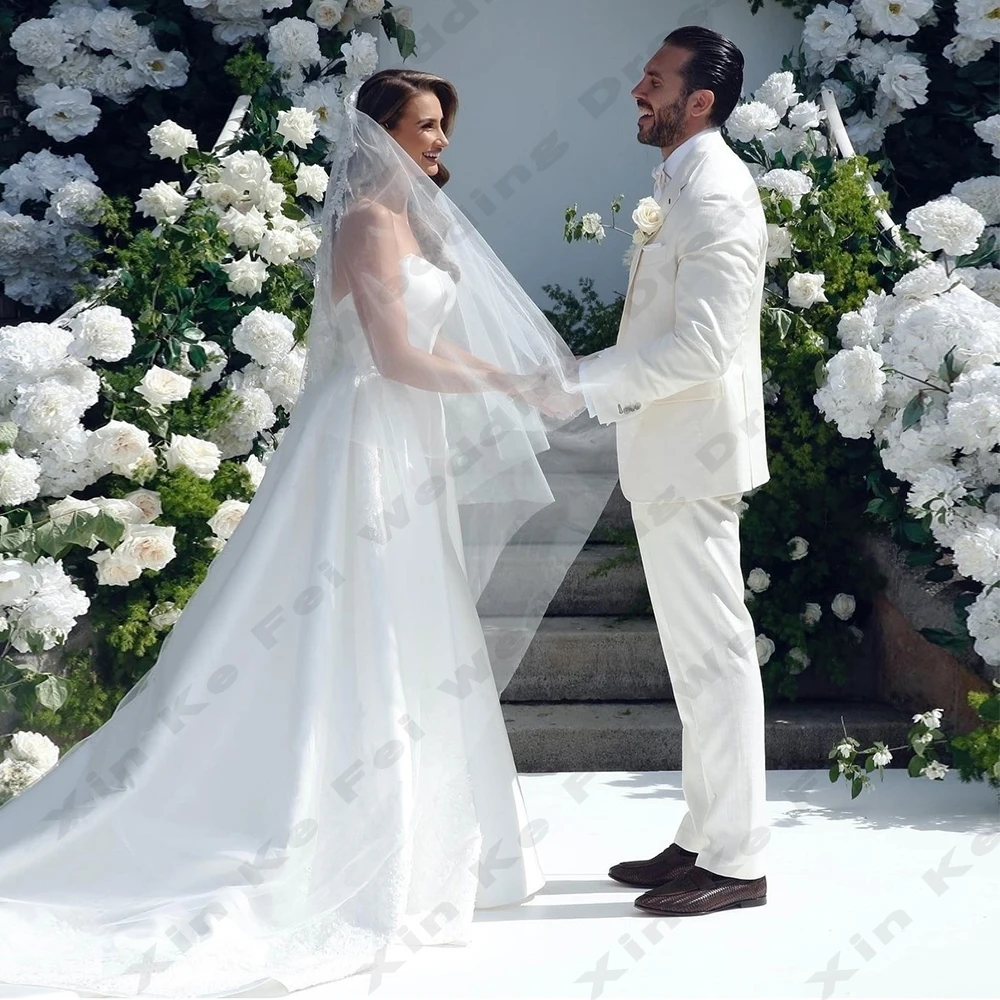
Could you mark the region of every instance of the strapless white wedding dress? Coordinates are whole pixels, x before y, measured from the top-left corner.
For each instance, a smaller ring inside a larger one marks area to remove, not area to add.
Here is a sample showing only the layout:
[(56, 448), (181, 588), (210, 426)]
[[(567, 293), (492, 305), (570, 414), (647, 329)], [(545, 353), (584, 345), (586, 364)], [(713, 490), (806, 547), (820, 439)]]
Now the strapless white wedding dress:
[[(156, 665), (126, 696), (106, 724), (68, 751), (50, 772), (0, 809), (0, 981), (120, 996), (218, 996), (274, 979), (290, 991), (364, 971), (398, 949), (468, 940), (473, 909), (523, 901), (544, 884), (513, 763), (495, 683), (481, 671), (484, 635), (465, 580), (458, 512), (447, 498), (421, 503), (419, 488), (444, 468), (442, 397), (378, 377), (363, 337), (351, 340), (351, 358), (325, 381), (306, 387), (250, 508), (167, 638)], [(412, 254), (402, 260), (410, 341), (429, 352), (457, 294), (450, 275)], [(358, 322), (350, 296), (335, 305), (340, 321)], [(413, 488), (404, 518), (384, 516)], [(384, 461), (388, 451), (406, 457), (406, 467)]]

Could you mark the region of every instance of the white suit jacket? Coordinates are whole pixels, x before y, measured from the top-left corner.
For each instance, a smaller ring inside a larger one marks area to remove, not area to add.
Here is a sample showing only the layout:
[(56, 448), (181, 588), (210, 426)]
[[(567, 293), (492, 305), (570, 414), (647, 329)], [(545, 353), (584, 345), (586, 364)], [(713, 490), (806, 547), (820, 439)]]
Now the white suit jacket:
[(580, 381), (602, 424), (616, 421), (620, 482), (625, 497), (633, 502), (678, 502), (742, 492), (768, 481), (759, 326), (767, 247), (766, 223), (757, 187), (744, 162), (730, 149), (717, 128), (692, 136), (690, 149), (658, 198), (663, 216), (662, 225), (634, 255), (617, 343), (580, 363)]

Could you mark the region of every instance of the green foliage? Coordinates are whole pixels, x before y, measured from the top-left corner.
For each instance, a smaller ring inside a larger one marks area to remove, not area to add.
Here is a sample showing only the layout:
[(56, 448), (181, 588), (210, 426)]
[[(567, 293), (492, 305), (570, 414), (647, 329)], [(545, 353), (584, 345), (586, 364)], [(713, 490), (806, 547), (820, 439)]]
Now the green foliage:
[[(970, 732), (953, 737), (950, 744), (952, 751), (952, 766), (957, 769), (962, 781), (985, 780), (994, 788), (1000, 789), (1000, 698), (997, 693), (990, 695), (980, 691), (970, 691), (967, 695), (968, 704), (975, 709), (985, 724)], [(994, 687), (1000, 692), (1000, 684), (994, 683)]]
[(624, 304), (624, 297), (618, 294), (611, 303), (603, 303), (594, 288), (593, 278), (581, 278), (579, 282), (580, 297), (558, 285), (543, 285), (543, 290), (555, 304), (555, 309), (542, 310), (546, 317), (554, 326), (576, 355), (590, 354), (613, 344), (616, 338)]

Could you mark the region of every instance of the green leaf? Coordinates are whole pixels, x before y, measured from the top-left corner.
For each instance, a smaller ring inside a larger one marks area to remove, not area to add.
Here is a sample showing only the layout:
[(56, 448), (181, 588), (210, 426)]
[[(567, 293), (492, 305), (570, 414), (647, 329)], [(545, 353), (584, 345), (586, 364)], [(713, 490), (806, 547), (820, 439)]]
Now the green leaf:
[(870, 755), (867, 760), (865, 767), (866, 772), (872, 772), (876, 766), (874, 760), (874, 755)]
[(864, 779), (859, 776), (852, 779), (851, 796), (852, 800), (860, 794), (864, 786)]
[(1000, 698), (996, 697), (990, 697), (980, 704), (977, 710), (979, 716), (985, 720), (995, 722), (1000, 722)]
[(94, 517), (92, 529), (94, 536), (110, 548), (117, 546), (124, 536), (125, 526), (105, 511), (101, 511)]
[(921, 772), (927, 763), (926, 759), (916, 755), (909, 761), (907, 771), (910, 777), (921, 777)]
[(950, 580), (954, 577), (954, 572), (952, 566), (936, 566), (925, 574), (925, 579), (932, 582), (945, 582)]
[(924, 627), (919, 630), (920, 634), (929, 641), (946, 649), (951, 649), (958, 650), (966, 648), (968, 644), (957, 635), (946, 629)]
[(912, 398), (903, 411), (902, 422), (902, 430), (904, 431), (914, 426), (920, 422), (927, 405), (923, 392), (921, 392)]
[(68, 693), (68, 686), (63, 678), (53, 675), (48, 675), (34, 690), (40, 703), (45, 707), (51, 710), (58, 710), (65, 703)]
[(836, 782), (840, 775), (839, 764), (836, 760), (832, 765), (829, 770), (829, 777), (831, 782)]
[(911, 550), (906, 555), (906, 562), (908, 566), (915, 567), (930, 566), (936, 563), (940, 556), (940, 552), (932, 549), (930, 550)]
[(913, 542), (922, 543), (933, 541), (933, 536), (929, 530), (921, 523), (913, 520), (906, 520), (903, 525), (903, 531), (906, 538)]
[(401, 56), (404, 60), (416, 52), (416, 37), (415, 33), (412, 29), (404, 27), (397, 27), (397, 44)]
[(188, 355), (188, 360), (193, 367), (200, 370), (206, 367), (208, 362), (208, 354), (204, 347), (198, 345), (194, 345), (189, 348)]
[(836, 225), (826, 212), (822, 209), (820, 209), (818, 215), (820, 221), (831, 237), (835, 235), (836, 231)]

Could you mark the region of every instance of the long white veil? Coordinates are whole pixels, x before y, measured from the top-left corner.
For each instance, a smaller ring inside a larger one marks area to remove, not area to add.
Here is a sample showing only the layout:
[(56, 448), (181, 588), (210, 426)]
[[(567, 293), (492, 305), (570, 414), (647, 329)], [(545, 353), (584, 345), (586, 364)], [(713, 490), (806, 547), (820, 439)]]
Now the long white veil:
[[(444, 438), (422, 435), (423, 455), (447, 482), (412, 482), (413, 438), (397, 425), (398, 437), (386, 437), (385, 420), (357, 420), (341, 431), (379, 460), (388, 501), (381, 526), (389, 536), (393, 517), (406, 518), (406, 505), (432, 493), (443, 504), (454, 501), (459, 507), (465, 569), (489, 644), (493, 674), (499, 691), (506, 687), (522, 658), (553, 595), (593, 529), (617, 481), (614, 428), (588, 418), (579, 393), (562, 372), (574, 356), (564, 341), (464, 214), (378, 123), (356, 108), (357, 90), (346, 98), (346, 125), (334, 163), (322, 214), (324, 245), (319, 251), (303, 391), (349, 368), (368, 393), (379, 395), (382, 415), (391, 411), (418, 426), (443, 411)], [(393, 363), (391, 344), (413, 339), (411, 285), (430, 268), (445, 272), (455, 287), (455, 300), (437, 334), (435, 354), (447, 361), (448, 369), (432, 373)], [(549, 370), (569, 391), (558, 395), (558, 415), (532, 405), (537, 399), (498, 391), (491, 379), (492, 368), (523, 377)], [(356, 306), (345, 311), (334, 295), (338, 278)], [(386, 207), (396, 218), (386, 223)]]

